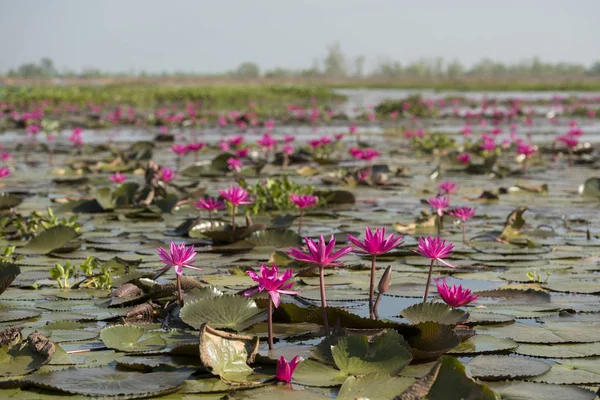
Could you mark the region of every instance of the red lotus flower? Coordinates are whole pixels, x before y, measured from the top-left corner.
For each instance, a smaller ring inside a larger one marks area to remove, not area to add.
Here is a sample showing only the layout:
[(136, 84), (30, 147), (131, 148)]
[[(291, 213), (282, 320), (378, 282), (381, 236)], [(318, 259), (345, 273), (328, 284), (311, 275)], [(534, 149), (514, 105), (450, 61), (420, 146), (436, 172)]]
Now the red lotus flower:
[(419, 237), (416, 253), (428, 258), (441, 262), (443, 264), (453, 268), (457, 268), (442, 259), (444, 258), (452, 256), (453, 244), (449, 243), (447, 244), (445, 240), (443, 240), (439, 237), (432, 238), (428, 237), (424, 239)]
[(110, 176), (109, 178), (112, 182), (117, 183), (122, 183), (126, 181), (127, 177), (119, 172), (116, 172), (116, 173)]
[(456, 217), (460, 219), (464, 222), (475, 214), (475, 209), (467, 207), (461, 207), (450, 211), (449, 214)]
[(171, 242), (169, 252), (162, 248), (157, 249), (161, 261), (167, 265), (175, 268), (177, 275), (181, 276), (183, 273), (183, 268), (188, 268), (201, 271), (202, 269), (191, 266), (196, 255), (196, 252), (193, 245), (186, 247), (185, 244), (178, 245), (174, 242)]
[(235, 187), (231, 185), (227, 190), (220, 190), (219, 192), (224, 199), (231, 204), (236, 207), (242, 205), (253, 204), (247, 191), (240, 187)]
[(191, 143), (187, 144), (187, 150), (190, 151), (197, 152), (204, 148), (206, 144), (203, 142), (197, 142), (195, 143)]
[(283, 294), (295, 295), (301, 292), (286, 290), (292, 288), (294, 282), (287, 282), (292, 276), (293, 270), (291, 269), (286, 270), (280, 277), (279, 275), (277, 266), (274, 263), (270, 270), (266, 265), (262, 264), (260, 268), (260, 275), (259, 275), (252, 271), (246, 271), (252, 280), (258, 283), (258, 287), (246, 291), (242, 294), (247, 297), (259, 292), (267, 291), (273, 302), (273, 305), (277, 308), (280, 303), (280, 293)]
[(194, 204), (197, 208), (202, 209), (209, 211), (216, 211), (222, 209), (224, 205), (224, 202), (222, 201), (217, 200), (213, 198), (201, 198), (198, 202), (194, 202)]
[(295, 205), (299, 208), (302, 209), (314, 206), (317, 202), (318, 201), (318, 197), (313, 195), (308, 194), (300, 195), (292, 194), (291, 193), (290, 198)]
[(344, 247), (336, 252), (333, 252), (336, 242), (336, 240), (332, 234), (329, 242), (326, 246), (324, 237), (321, 235), (317, 244), (311, 238), (305, 237), (305, 242), (308, 249), (308, 253), (304, 253), (298, 249), (290, 249), (285, 252), (297, 261), (321, 267), (330, 267), (339, 266), (342, 264), (335, 261), (352, 251), (352, 247), (348, 246)]
[(175, 179), (175, 175), (174, 171), (170, 168), (161, 168), (160, 172), (154, 176), (154, 177), (167, 183)]
[(186, 155), (188, 151), (188, 146), (183, 144), (173, 144), (170, 148), (172, 152), (180, 156)]
[(444, 181), (439, 185), (439, 189), (444, 193), (449, 195), (455, 193), (458, 188), (458, 184), (456, 182), (448, 181)]
[(521, 155), (523, 155), (527, 158), (529, 158), (530, 157), (536, 153), (536, 148), (533, 146), (527, 144), (521, 143), (519, 143), (517, 147), (517, 153)]
[(365, 237), (362, 242), (352, 235), (348, 235), (348, 240), (356, 246), (360, 248), (360, 250), (355, 250), (356, 253), (369, 254), (375, 256), (384, 254), (403, 243), (401, 235), (396, 237), (393, 233), (385, 237), (385, 228), (376, 228), (374, 234), (368, 226), (367, 226), (365, 230)]
[(241, 170), (243, 165), (242, 161), (236, 158), (232, 157), (226, 160), (228, 167), (229, 170), (234, 170), (239, 173)]
[(457, 160), (462, 163), (464, 164), (468, 164), (470, 161), (470, 157), (471, 157), (469, 153), (462, 153), (457, 156)]
[(463, 289), (461, 285), (457, 287), (453, 284), (450, 288), (445, 281), (441, 284), (438, 282), (436, 286), (439, 294), (443, 301), (451, 307), (455, 308), (464, 306), (478, 299), (478, 296), (473, 294), (470, 289)]
[(435, 209), (439, 217), (443, 216), (444, 212), (449, 206), (449, 199), (446, 197), (434, 197), (427, 200), (431, 207)]
[(300, 362), (303, 361), (299, 356), (296, 356), (288, 363), (284, 357), (285, 356), (281, 356), (278, 362), (277, 366), (277, 370), (275, 378), (281, 381), (287, 382), (291, 382), (293, 373)]
[(6, 167), (1, 167), (0, 170), (0, 178), (2, 178), (7, 177), (11, 175), (10, 169)]

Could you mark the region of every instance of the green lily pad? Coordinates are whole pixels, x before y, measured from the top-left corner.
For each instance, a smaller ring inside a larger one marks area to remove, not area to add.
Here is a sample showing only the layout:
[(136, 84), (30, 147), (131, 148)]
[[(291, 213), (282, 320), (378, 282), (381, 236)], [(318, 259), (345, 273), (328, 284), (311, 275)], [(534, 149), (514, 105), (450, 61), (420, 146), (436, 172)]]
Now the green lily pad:
[(565, 323), (547, 324), (544, 328), (519, 323), (502, 326), (479, 326), (475, 329), (481, 333), (485, 333), (502, 338), (509, 338), (521, 343), (545, 343), (549, 344), (558, 343), (584, 343), (600, 341), (600, 324), (573, 323), (569, 324)]
[(546, 289), (557, 292), (575, 293), (588, 294), (600, 294), (600, 280), (565, 280), (561, 279), (560, 281), (550, 282), (541, 286)]
[(347, 375), (363, 375), (373, 373), (385, 373), (391, 375), (396, 375), (411, 361), (412, 357), (410, 352), (402, 336), (393, 330), (388, 330), (382, 335), (378, 336), (370, 343), (367, 336), (349, 336), (341, 337), (336, 345), (332, 347), (332, 353), (335, 364), (339, 368), (341, 372)]
[(439, 400), (462, 400), (467, 399), (490, 400), (496, 400), (494, 393), (486, 386), (477, 383), (470, 378), (465, 373), (465, 367), (455, 358), (448, 356), (443, 356), (433, 368), (430, 373), (418, 380), (406, 390), (394, 398), (394, 400), (414, 400), (418, 399)]
[(23, 199), (19, 197), (9, 194), (5, 193), (1, 193), (0, 196), (0, 211), (3, 210), (8, 210), (18, 206), (19, 205), (23, 202)]
[(461, 341), (459, 337), (455, 331), (454, 326), (444, 325), (434, 322), (423, 322), (415, 325), (419, 330), (419, 334), (405, 338), (410, 346), (411, 352), (416, 360), (433, 360), (459, 345)]
[(203, 324), (209, 323), (216, 328), (226, 328), (241, 331), (255, 324), (265, 320), (267, 317), (267, 310), (258, 308), (255, 302), (249, 298), (238, 296), (222, 296), (202, 299), (186, 303), (180, 313), (180, 318), (189, 325), (199, 330)]
[(414, 383), (415, 379), (408, 377), (392, 377), (386, 374), (371, 374), (359, 377), (349, 376), (340, 389), (337, 399), (342, 400), (367, 399), (391, 399), (399, 393), (401, 393)]
[(482, 334), (478, 334), (461, 343), (456, 347), (448, 352), (450, 354), (472, 355), (479, 354), (486, 354), (507, 351), (516, 349), (520, 345), (511, 339), (503, 339), (494, 337), (494, 336)]
[(443, 303), (418, 303), (403, 310), (400, 315), (415, 324), (426, 322), (435, 322), (446, 325), (456, 325), (467, 320), (469, 314), (459, 309), (454, 309)]
[(548, 372), (531, 379), (531, 381), (535, 382), (557, 384), (562, 384), (595, 385), (600, 384), (600, 358), (596, 357), (597, 358), (575, 359), (559, 360), (558, 364), (554, 364)]
[(336, 369), (331, 366), (327, 365), (311, 360), (305, 360), (298, 365), (293, 375), (293, 381), (306, 386), (329, 387), (341, 386), (347, 377), (347, 375)]
[(37, 332), (28, 336), (27, 343), (8, 343), (0, 347), (0, 377), (15, 377), (28, 374), (38, 369), (43, 365), (49, 362), (54, 354), (55, 350), (54, 344), (42, 336), (36, 336)]
[(67, 393), (98, 397), (128, 396), (138, 398), (156, 396), (171, 393), (179, 389), (183, 383), (193, 371), (189, 370), (180, 370), (169, 372), (164, 371), (148, 373), (143, 373), (128, 371), (120, 371), (108, 366), (90, 368), (74, 368), (42, 374), (33, 375), (25, 379), (27, 383), (43, 388), (62, 391)]
[(30, 254), (48, 254), (65, 246), (69, 242), (79, 236), (73, 228), (61, 225), (58, 225), (43, 231), (32, 239), (27, 245), (19, 249), (19, 253)]
[(100, 338), (107, 347), (113, 349), (126, 352), (135, 352), (156, 351), (161, 349), (166, 346), (165, 340), (161, 337), (159, 332), (148, 332), (142, 328), (130, 325), (118, 325), (102, 329), (100, 334)]
[(252, 363), (258, 350), (259, 341), (258, 337), (234, 334), (216, 330), (205, 324), (200, 328), (200, 358), (203, 364), (210, 369), (213, 374), (218, 375), (222, 378), (229, 381), (246, 381), (247, 376), (251, 374), (253, 370), (247, 363)]
[(592, 400), (596, 398), (596, 393), (579, 387), (536, 383), (515, 381), (515, 382), (504, 383), (494, 384), (490, 386), (500, 397), (500, 400), (563, 400), (567, 399), (572, 400)]
[(600, 342), (595, 342), (593, 343), (554, 344), (550, 345), (536, 344), (521, 344), (516, 351), (519, 354), (535, 357), (554, 358), (570, 358), (585, 357), (600, 356)]
[(514, 356), (492, 355), (481, 355), (472, 359), (467, 365), (467, 369), (472, 377), (484, 380), (499, 380), (534, 377), (542, 374), (550, 370), (551, 364), (538, 360), (527, 358)]

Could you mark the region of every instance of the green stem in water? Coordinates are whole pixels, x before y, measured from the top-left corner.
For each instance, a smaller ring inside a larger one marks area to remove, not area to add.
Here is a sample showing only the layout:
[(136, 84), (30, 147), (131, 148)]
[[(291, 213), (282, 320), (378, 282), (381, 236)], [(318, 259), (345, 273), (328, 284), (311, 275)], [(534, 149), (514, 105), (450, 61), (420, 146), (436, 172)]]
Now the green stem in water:
[(376, 256), (374, 255), (372, 256), (371, 269), (370, 283), (369, 302), (369, 310), (370, 318), (373, 318), (374, 302), (374, 286), (375, 282), (376, 260)]
[(326, 334), (329, 338), (330, 333), (328, 319), (327, 307), (327, 303), (325, 294), (324, 273), (324, 268), (325, 267), (321, 266), (319, 267), (320, 271), (320, 287), (321, 303), (323, 315), (323, 322), (326, 333)]
[(298, 228), (298, 235), (301, 235), (301, 232), (303, 220), (303, 213), (304, 213), (303, 209), (300, 209), (299, 225)]
[(178, 273), (176, 276), (178, 295), (178, 301), (180, 305), (180, 307), (183, 307), (183, 300), (182, 296), (181, 281), (180, 276)]
[(462, 224), (462, 231), (463, 243), (466, 244), (466, 221), (463, 221)]
[(424, 295), (423, 302), (426, 303), (428, 298), (429, 288), (431, 280), (433, 265), (435, 260), (433, 259), (432, 259), (430, 264), (428, 276)]
[(232, 206), (232, 230), (235, 231), (236, 227), (235, 219), (237, 211), (237, 206), (233, 205), (235, 206)]
[(273, 303), (271, 299), (269, 299), (268, 312), (268, 336), (269, 350), (273, 350), (273, 319), (272, 315), (273, 311)]

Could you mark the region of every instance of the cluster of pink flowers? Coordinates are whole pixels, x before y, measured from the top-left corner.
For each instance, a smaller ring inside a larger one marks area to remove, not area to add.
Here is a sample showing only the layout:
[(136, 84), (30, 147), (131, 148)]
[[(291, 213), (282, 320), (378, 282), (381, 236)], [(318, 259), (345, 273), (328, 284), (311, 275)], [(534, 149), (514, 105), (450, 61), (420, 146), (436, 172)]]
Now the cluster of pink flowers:
[(380, 156), (380, 152), (374, 149), (370, 148), (362, 149), (354, 147), (353, 147), (349, 149), (349, 153), (351, 154), (353, 158), (367, 161), (371, 161), (379, 157)]
[(73, 143), (74, 147), (80, 147), (84, 145), (83, 138), (82, 139), (83, 130), (77, 127), (73, 129), (72, 133), (69, 137), (68, 140)]

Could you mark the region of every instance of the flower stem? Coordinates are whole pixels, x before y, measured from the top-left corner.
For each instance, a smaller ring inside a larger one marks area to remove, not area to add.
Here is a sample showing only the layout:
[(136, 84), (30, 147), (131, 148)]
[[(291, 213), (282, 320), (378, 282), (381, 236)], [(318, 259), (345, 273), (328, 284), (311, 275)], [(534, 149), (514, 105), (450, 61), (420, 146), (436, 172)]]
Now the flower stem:
[(423, 302), (426, 303), (428, 298), (429, 288), (431, 280), (433, 265), (435, 260), (433, 259), (432, 259), (430, 264), (428, 276), (426, 285), (424, 297)]
[(237, 206), (234, 205), (232, 209), (232, 230), (235, 231), (236, 227), (235, 219), (237, 211)]
[(179, 305), (180, 303), (180, 307), (183, 307), (183, 300), (182, 296), (181, 281), (180, 276), (178, 273), (176, 276), (177, 285), (178, 295), (177, 294)]
[(273, 303), (271, 299), (269, 299), (268, 312), (268, 336), (269, 350), (273, 350), (273, 319), (272, 315), (273, 311)]
[(466, 244), (466, 221), (463, 221), (462, 224), (462, 233), (463, 243)]
[(209, 214), (210, 228), (211, 232), (213, 230), (213, 226), (212, 211), (209, 210), (208, 213)]
[(302, 224), (303, 220), (303, 213), (304, 213), (303, 209), (300, 209), (299, 225), (298, 228), (298, 234), (301, 235)]
[(319, 267), (320, 273), (320, 287), (321, 303), (323, 315), (323, 321), (326, 334), (328, 337), (330, 334), (329, 325), (328, 321), (327, 304), (325, 292), (324, 275), (324, 267), (320, 266), (322, 267)]
[(374, 290), (375, 278), (376, 256), (374, 255), (372, 256), (371, 269), (370, 283), (369, 302), (369, 310), (370, 318), (373, 318), (374, 302)]
[(437, 233), (441, 238), (441, 217), (438, 212), (437, 221)]

